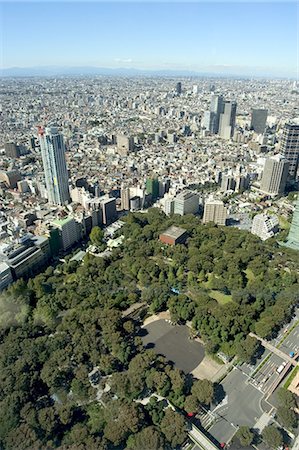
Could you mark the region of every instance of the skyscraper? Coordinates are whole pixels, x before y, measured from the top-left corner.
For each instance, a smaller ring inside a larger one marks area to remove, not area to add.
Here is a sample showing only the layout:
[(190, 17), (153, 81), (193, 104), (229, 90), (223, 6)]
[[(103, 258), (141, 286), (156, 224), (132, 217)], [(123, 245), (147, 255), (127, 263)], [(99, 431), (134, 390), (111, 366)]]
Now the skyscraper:
[(147, 193), (152, 195), (152, 199), (154, 200), (158, 198), (159, 196), (159, 183), (158, 179), (154, 178), (147, 178), (146, 183), (146, 191)]
[(210, 131), (215, 134), (217, 134), (219, 130), (220, 114), (222, 114), (224, 110), (224, 104), (223, 97), (220, 95), (213, 95), (211, 98), (210, 108), (211, 120), (211, 127), (209, 131)]
[(233, 136), (235, 124), (236, 116), (236, 110), (237, 106), (236, 102), (229, 101), (225, 101), (223, 113), (220, 114), (219, 132), (220, 136), (224, 139), (229, 139)]
[(289, 175), (290, 179), (296, 179), (298, 169), (299, 161), (299, 118), (297, 118), (284, 125), (284, 127), (280, 147), (280, 152), (289, 162)]
[(124, 210), (129, 210), (130, 208), (130, 190), (129, 188), (122, 184), (121, 189), (121, 209)]
[(288, 236), (287, 241), (285, 245), (290, 248), (297, 250), (299, 250), (299, 196), (298, 194), (295, 209), (294, 211), (290, 229)]
[(265, 130), (268, 112), (268, 110), (264, 109), (252, 109), (251, 114), (251, 129), (255, 131), (255, 132), (259, 134), (263, 134)]
[(180, 82), (179, 81), (176, 85), (176, 92), (179, 96), (182, 92), (182, 83)]
[(289, 163), (282, 155), (276, 155), (267, 159), (265, 163), (263, 174), (260, 187), (261, 191), (267, 194), (272, 195), (276, 195), (284, 192), (286, 184), (288, 173), (289, 167)]
[(45, 129), (40, 127), (38, 131), (41, 150), (47, 193), (49, 203), (56, 205), (63, 205), (69, 201), (70, 197), (68, 181), (68, 175), (65, 156), (65, 148), (62, 134), (59, 133), (57, 128), (52, 126)]

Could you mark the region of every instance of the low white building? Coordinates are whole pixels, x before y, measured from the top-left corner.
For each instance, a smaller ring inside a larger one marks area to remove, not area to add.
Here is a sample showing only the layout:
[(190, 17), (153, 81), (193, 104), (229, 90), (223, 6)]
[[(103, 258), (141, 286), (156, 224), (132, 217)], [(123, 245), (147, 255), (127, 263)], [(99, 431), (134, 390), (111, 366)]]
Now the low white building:
[(274, 236), (278, 231), (279, 226), (279, 222), (277, 216), (274, 215), (258, 214), (253, 218), (252, 228), (251, 229), (251, 233), (258, 236), (260, 239), (264, 241)]

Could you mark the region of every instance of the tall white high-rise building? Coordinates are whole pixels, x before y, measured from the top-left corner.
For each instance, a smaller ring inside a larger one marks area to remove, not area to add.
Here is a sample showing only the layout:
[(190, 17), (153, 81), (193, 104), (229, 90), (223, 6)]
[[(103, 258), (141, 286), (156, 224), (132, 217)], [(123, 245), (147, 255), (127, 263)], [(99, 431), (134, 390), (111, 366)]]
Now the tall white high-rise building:
[(279, 155), (275, 155), (275, 156), (268, 158), (265, 163), (263, 174), (260, 187), (261, 191), (267, 194), (272, 195), (276, 195), (284, 192), (285, 190), (289, 167), (289, 162), (283, 156)]
[(65, 156), (65, 148), (62, 134), (59, 133), (57, 128), (52, 126), (45, 129), (39, 127), (39, 138), (41, 149), (45, 180), (47, 192), (48, 202), (55, 205), (63, 205), (69, 201), (70, 197), (68, 181), (68, 175)]

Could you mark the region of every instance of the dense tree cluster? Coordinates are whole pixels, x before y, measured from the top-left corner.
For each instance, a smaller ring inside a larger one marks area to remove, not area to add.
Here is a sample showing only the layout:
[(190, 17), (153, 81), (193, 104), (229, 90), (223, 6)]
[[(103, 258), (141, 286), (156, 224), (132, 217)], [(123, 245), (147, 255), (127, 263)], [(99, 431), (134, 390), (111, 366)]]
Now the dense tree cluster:
[(277, 392), (278, 399), (277, 418), (281, 425), (287, 428), (292, 430), (297, 428), (298, 424), (298, 416), (295, 411), (297, 406), (296, 397), (293, 393), (281, 387)]
[[(249, 362), (258, 350), (257, 341), (247, 336), (250, 329), (264, 337), (270, 336), (292, 313), (293, 306), (298, 300), (298, 263), (292, 255), (261, 242), (255, 237), (239, 230), (200, 225), (198, 218), (191, 216), (166, 218), (159, 210), (152, 209), (146, 214), (129, 215), (122, 230), (125, 239), (121, 248), (114, 249), (109, 259), (86, 255), (83, 264), (71, 261), (51, 267), (26, 283), (22, 280), (15, 283), (0, 296), (0, 446), (6, 449), (71, 448), (75, 446), (80, 449), (141, 448), (144, 440), (151, 442), (151, 448), (158, 449), (181, 444), (186, 436), (186, 424), (182, 414), (152, 397), (147, 404), (140, 404), (138, 400), (154, 393), (169, 399), (172, 405), (187, 412), (194, 412), (201, 404), (209, 405), (214, 399), (214, 386), (208, 380), (194, 381), (151, 350), (144, 350), (139, 332), (141, 323), (126, 317), (123, 313), (130, 305), (141, 301), (147, 304), (151, 313), (169, 308), (173, 322), (192, 321), (194, 329), (200, 334), (210, 352), (224, 351)], [(167, 246), (158, 241), (159, 234), (173, 224), (186, 228), (189, 237), (186, 245)], [(100, 374), (100, 390), (93, 388), (88, 375), (97, 367)], [(229, 297), (230, 302), (222, 304), (212, 297), (215, 293)], [(91, 239), (101, 245), (102, 234), (95, 230)], [(281, 422), (289, 420), (282, 409), (279, 413)]]

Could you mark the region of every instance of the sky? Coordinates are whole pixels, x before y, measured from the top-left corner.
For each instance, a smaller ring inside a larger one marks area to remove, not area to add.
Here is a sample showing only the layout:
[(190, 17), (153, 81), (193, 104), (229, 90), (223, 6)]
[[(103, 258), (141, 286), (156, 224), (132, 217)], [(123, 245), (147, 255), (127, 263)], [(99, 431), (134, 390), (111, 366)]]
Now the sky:
[(124, 2), (81, 2), (76, 1), (60, 2), (28, 1), (19, 2), (5, 1), (0, 4), (0, 68), (43, 66), (90, 66), (116, 68), (161, 69), (189, 70), (203, 72), (255, 75), (296, 76), (298, 71), (298, 3), (294, 2), (218, 2), (188, 2), (184, 1)]

